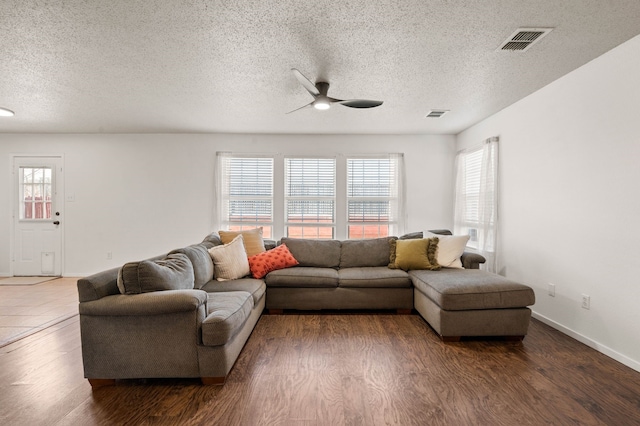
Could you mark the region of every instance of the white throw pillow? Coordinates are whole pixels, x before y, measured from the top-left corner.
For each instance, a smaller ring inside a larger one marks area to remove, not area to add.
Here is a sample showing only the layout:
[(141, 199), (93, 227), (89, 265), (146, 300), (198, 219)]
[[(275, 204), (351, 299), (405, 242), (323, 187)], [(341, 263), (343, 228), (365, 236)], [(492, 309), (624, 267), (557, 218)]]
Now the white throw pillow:
[(444, 267), (453, 268), (463, 268), (460, 258), (464, 251), (467, 243), (470, 237), (469, 235), (453, 236), (455, 235), (441, 235), (432, 233), (428, 231), (423, 231), (423, 238), (431, 238), (436, 237), (439, 239), (437, 252), (436, 256), (438, 264)]
[(236, 279), (244, 277), (250, 273), (249, 263), (243, 241), (243, 236), (238, 234), (230, 243), (213, 247), (208, 250), (214, 264), (215, 276), (216, 280), (223, 281)]

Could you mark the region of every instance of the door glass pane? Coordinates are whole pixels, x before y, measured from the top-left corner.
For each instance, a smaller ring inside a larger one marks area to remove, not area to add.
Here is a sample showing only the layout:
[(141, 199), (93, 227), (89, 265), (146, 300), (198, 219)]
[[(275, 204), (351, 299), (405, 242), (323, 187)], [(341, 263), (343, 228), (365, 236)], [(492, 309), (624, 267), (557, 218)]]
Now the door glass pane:
[(20, 211), (19, 215), (21, 220), (29, 220), (50, 219), (52, 216), (52, 169), (49, 167), (20, 167), (19, 199)]

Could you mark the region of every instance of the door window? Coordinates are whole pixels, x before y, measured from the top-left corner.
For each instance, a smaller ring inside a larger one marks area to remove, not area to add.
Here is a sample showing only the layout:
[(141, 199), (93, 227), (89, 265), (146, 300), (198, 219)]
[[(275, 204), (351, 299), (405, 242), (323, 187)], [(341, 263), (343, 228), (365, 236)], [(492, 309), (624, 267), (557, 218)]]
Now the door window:
[(34, 220), (51, 219), (52, 215), (52, 169), (49, 167), (19, 167), (19, 200), (20, 220)]

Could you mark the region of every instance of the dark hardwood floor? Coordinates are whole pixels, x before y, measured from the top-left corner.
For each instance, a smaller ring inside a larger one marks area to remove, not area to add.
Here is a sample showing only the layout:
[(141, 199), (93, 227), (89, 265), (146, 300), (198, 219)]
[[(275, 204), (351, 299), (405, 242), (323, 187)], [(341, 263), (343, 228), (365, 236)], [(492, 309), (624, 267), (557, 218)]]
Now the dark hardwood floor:
[(355, 315), (311, 314), (306, 315), (263, 315), (224, 386), (204, 386), (196, 379), (130, 380), (92, 392), (88, 382), (83, 378), (78, 318), (75, 317), (0, 349), (0, 424), (6, 425), (442, 425), (640, 425), (640, 374), (535, 320), (523, 342), (507, 342), (496, 340), (475, 340), (444, 344), (418, 315)]

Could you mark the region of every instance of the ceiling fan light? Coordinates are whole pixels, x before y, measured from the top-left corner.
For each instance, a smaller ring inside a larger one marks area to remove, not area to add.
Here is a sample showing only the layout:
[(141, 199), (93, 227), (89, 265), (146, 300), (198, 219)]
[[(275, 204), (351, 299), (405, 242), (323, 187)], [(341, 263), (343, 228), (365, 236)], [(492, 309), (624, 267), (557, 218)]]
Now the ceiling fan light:
[(314, 108), (318, 110), (328, 110), (330, 107), (330, 102), (326, 99), (317, 99), (313, 104)]
[(10, 117), (15, 115), (16, 114), (12, 111), (8, 109), (1, 107), (0, 108), (0, 116), (6, 117)]

